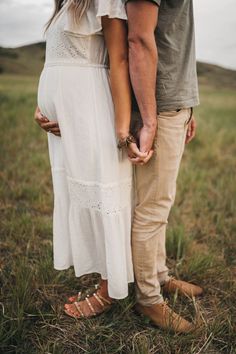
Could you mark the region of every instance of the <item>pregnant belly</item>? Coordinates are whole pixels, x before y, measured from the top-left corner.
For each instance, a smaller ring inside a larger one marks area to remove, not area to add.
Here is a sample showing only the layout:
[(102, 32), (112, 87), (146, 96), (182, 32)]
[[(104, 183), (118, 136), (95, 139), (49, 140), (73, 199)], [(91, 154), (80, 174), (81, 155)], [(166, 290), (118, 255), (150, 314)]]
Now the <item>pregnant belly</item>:
[(53, 66), (49, 67), (45, 67), (40, 78), (38, 90), (38, 106), (42, 113), (51, 120), (57, 120), (60, 125), (67, 124), (75, 119), (80, 122), (82, 129), (88, 125), (101, 124), (101, 116), (105, 120), (104, 125), (110, 124), (114, 125), (114, 110), (109, 83), (107, 70), (99, 68), (74, 66)]
[(37, 103), (38, 101), (38, 106), (42, 114), (48, 118), (50, 120), (57, 120), (56, 108), (55, 104), (58, 90), (58, 74), (57, 76), (55, 70), (49, 70), (46, 68), (44, 68), (41, 74), (39, 82), (38, 91), (38, 96)]

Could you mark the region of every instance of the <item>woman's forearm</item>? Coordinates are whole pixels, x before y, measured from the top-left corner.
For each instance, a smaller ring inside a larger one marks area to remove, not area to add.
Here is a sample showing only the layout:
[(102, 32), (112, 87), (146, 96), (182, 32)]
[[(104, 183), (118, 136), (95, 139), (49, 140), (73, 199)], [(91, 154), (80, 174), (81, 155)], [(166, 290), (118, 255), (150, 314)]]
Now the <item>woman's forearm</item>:
[(125, 138), (129, 133), (131, 114), (131, 92), (129, 76), (128, 62), (126, 58), (125, 60), (118, 61), (111, 63), (110, 74), (110, 78), (111, 88), (114, 106), (115, 112), (115, 117), (116, 133), (118, 138)]
[(129, 130), (131, 115), (131, 93), (128, 63), (128, 53), (127, 30), (125, 21), (117, 19), (110, 19), (104, 16), (102, 20), (103, 27), (103, 31), (107, 48), (108, 49), (110, 68), (110, 79), (111, 89), (115, 112), (115, 119), (117, 138), (125, 138), (129, 134)]

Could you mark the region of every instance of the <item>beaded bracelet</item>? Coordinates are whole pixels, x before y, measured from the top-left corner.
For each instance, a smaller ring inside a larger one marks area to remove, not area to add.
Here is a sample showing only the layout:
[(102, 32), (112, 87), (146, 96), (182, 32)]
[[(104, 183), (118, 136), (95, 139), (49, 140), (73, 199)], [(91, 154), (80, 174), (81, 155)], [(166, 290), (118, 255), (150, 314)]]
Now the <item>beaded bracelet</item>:
[(136, 143), (136, 140), (133, 135), (129, 134), (126, 138), (123, 138), (118, 141), (118, 146), (117, 144), (118, 149), (122, 149), (124, 147), (128, 147), (128, 145), (132, 143)]

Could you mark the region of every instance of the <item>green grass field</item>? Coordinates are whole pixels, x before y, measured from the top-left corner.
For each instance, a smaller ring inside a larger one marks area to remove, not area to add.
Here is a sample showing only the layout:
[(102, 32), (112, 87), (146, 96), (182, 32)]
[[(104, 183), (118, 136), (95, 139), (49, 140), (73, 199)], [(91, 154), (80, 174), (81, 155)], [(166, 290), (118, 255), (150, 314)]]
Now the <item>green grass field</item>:
[(169, 224), (167, 245), (168, 249), (168, 261), (173, 275), (203, 285), (206, 292), (203, 297), (195, 301), (174, 296), (169, 298), (170, 304), (187, 318), (200, 317), (203, 322), (203, 328), (196, 333), (182, 336), (170, 334), (153, 327), (143, 318), (136, 315), (132, 308), (135, 302), (132, 285), (130, 289), (130, 298), (117, 303), (110, 312), (95, 319), (84, 321), (76, 321), (63, 315), (63, 305), (67, 297), (79, 289), (89, 290), (97, 279), (95, 275), (74, 280), (73, 269), (61, 272), (53, 270), (52, 257), (52, 188), (47, 149), (46, 136), (34, 122), (33, 115), (36, 103), (37, 78), (28, 76), (13, 76), (4, 74), (0, 76), (0, 137), (1, 145), (0, 164), (1, 256), (0, 260), (1, 280), (0, 321), (0, 352), (4, 354), (12, 353), (69, 354), (75, 353), (108, 354), (118, 353), (129, 354), (163, 354), (236, 353), (236, 332), (235, 309), (236, 287), (236, 162), (236, 101), (235, 92), (231, 89), (217, 89), (206, 84), (201, 84), (201, 105), (196, 111), (198, 123), (198, 136), (186, 149), (178, 182), (178, 191), (175, 206), (172, 211)]

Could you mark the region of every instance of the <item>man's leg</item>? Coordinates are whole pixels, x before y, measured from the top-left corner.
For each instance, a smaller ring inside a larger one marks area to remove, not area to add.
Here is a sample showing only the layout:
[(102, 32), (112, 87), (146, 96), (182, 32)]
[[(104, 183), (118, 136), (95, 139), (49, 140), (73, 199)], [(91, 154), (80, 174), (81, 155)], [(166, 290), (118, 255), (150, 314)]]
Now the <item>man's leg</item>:
[(166, 264), (166, 224), (164, 224), (160, 231), (160, 232), (157, 239), (158, 246), (157, 247), (157, 276), (158, 282), (162, 285), (169, 280), (169, 274), (168, 276), (169, 270)]
[(141, 305), (149, 306), (163, 302), (163, 299), (160, 293), (160, 281), (165, 282), (168, 278), (168, 270), (165, 263), (166, 256), (165, 245), (165, 234), (169, 213), (174, 201), (176, 188), (176, 181), (184, 148), (187, 124), (190, 117), (190, 109), (184, 109), (179, 112), (169, 112), (161, 113), (158, 118), (158, 129), (155, 144), (155, 150), (154, 155), (146, 166), (136, 166), (136, 182), (137, 204), (135, 210), (132, 237), (133, 260), (136, 282), (136, 290), (137, 300)]

